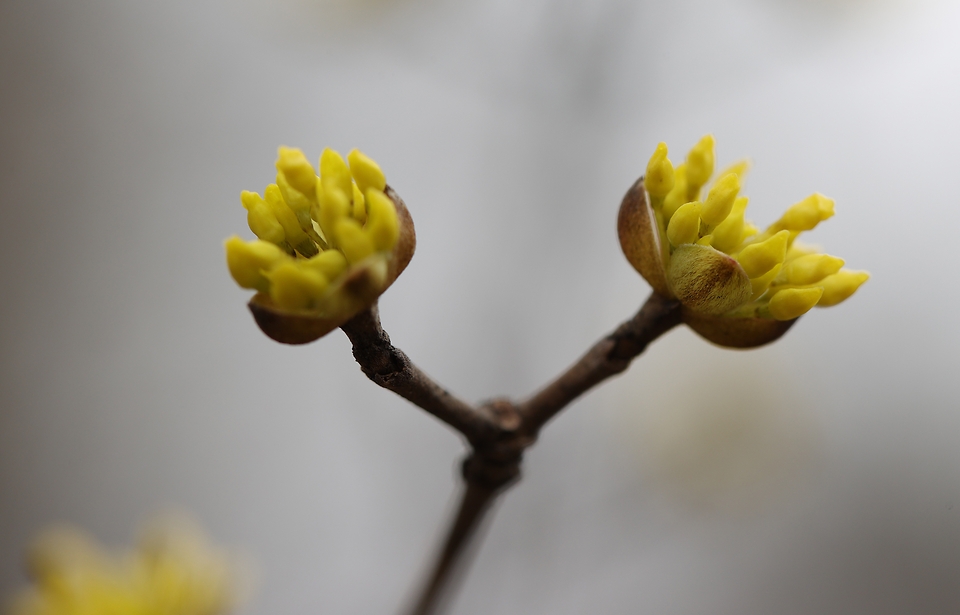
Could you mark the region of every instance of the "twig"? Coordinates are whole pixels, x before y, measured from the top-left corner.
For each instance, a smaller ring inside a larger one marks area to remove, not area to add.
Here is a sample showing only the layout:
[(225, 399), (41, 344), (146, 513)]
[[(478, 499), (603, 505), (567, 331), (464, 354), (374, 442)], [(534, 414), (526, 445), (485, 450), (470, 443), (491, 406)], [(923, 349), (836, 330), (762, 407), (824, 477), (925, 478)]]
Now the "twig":
[(564, 373), (520, 405), (500, 398), (477, 408), (455, 397), (417, 368), (402, 351), (393, 346), (381, 326), (376, 303), (341, 327), (352, 342), (354, 355), (364, 373), (376, 384), (395, 392), (454, 428), (466, 437), (472, 449), (462, 467), (466, 485), (459, 509), (430, 575), (410, 615), (433, 615), (438, 612), (465, 551), (480, 521), (495, 499), (519, 478), (523, 453), (534, 443), (543, 425), (576, 398), (609, 377), (622, 372), (653, 341), (682, 322), (679, 304), (653, 293), (636, 315), (601, 340)]
[(464, 564), (461, 559), (472, 537), (499, 491), (474, 482), (468, 481), (462, 495), (458, 511), (432, 571), (413, 608), (409, 611), (410, 615), (432, 615), (438, 612), (455, 584), (454, 580), (459, 577), (456, 573), (461, 571)]
[(341, 327), (352, 343), (354, 356), (366, 376), (375, 383), (400, 395), (452, 427), (472, 440), (481, 438), (495, 430), (494, 424), (473, 406), (457, 398), (416, 367), (404, 353), (392, 345), (389, 337), (380, 324), (378, 306), (375, 302), (372, 307), (360, 313)]
[(681, 322), (680, 306), (676, 301), (668, 300), (653, 292), (635, 317), (620, 325), (616, 330), (598, 342), (578, 361), (556, 379), (527, 400), (517, 405), (517, 410), (521, 416), (525, 429), (535, 432), (573, 400), (604, 380), (625, 370), (633, 359), (645, 350), (646, 346)]

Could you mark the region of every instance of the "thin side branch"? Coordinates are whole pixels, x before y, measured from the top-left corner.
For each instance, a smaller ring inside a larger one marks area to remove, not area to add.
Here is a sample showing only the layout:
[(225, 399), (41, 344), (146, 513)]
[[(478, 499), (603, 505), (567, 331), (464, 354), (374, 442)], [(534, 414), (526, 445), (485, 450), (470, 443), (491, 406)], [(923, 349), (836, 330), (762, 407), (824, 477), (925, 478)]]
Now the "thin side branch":
[(360, 313), (341, 327), (352, 343), (354, 356), (366, 376), (376, 384), (398, 394), (454, 428), (471, 440), (481, 439), (496, 430), (494, 423), (476, 408), (454, 396), (424, 373), (400, 350), (393, 346), (387, 333), (382, 329), (376, 302), (371, 308)]
[(633, 358), (641, 354), (650, 343), (680, 323), (681, 317), (680, 304), (653, 293), (634, 317), (620, 325), (617, 329), (598, 342), (578, 361), (565, 372), (530, 398), (517, 405), (517, 410), (523, 419), (524, 428), (534, 433), (574, 399), (606, 379), (626, 370)]

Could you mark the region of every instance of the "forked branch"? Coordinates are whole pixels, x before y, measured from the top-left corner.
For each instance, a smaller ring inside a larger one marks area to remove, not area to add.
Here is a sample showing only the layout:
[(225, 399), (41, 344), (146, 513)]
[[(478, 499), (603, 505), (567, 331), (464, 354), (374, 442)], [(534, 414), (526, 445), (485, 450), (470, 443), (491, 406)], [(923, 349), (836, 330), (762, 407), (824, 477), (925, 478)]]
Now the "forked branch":
[(465, 486), (461, 502), (444, 544), (410, 615), (428, 615), (438, 612), (471, 537), (496, 497), (519, 478), (523, 454), (535, 442), (541, 428), (573, 400), (611, 376), (621, 373), (653, 341), (681, 322), (680, 304), (653, 293), (635, 316), (598, 342), (569, 369), (521, 404), (500, 398), (476, 407), (455, 397), (416, 367), (404, 353), (392, 345), (380, 322), (376, 304), (341, 326), (352, 342), (354, 355), (364, 373), (375, 383), (400, 395), (452, 427), (465, 436), (472, 449), (462, 466)]

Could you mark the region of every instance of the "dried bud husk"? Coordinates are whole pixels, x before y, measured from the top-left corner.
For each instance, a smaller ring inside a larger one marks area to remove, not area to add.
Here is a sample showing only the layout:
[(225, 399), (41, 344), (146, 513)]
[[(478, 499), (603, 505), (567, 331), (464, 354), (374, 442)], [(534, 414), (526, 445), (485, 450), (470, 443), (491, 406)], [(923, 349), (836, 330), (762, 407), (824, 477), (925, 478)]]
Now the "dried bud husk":
[(681, 320), (702, 337), (713, 343), (723, 347), (746, 349), (764, 345), (779, 339), (798, 319), (782, 321), (769, 318), (737, 317), (702, 314), (684, 306)]
[(667, 276), (676, 297), (686, 306), (698, 312), (711, 315), (723, 314), (740, 306), (750, 300), (752, 293), (752, 286), (750, 280), (735, 259), (709, 246), (686, 244), (677, 248), (671, 256)]
[(403, 201), (392, 188), (386, 185), (384, 193), (394, 202), (400, 229), (398, 241), (385, 260), (381, 255), (375, 255), (355, 264), (347, 274), (330, 287), (329, 296), (333, 298), (333, 303), (322, 315), (306, 311), (289, 311), (275, 305), (267, 293), (258, 293), (250, 301), (248, 305), (258, 325), (267, 336), (278, 342), (289, 344), (304, 344), (314, 341), (345, 323), (358, 313), (372, 305), (383, 292), (392, 284), (408, 265), (415, 251), (416, 237), (413, 220)]
[(657, 293), (666, 298), (675, 298), (666, 280), (664, 249), (659, 236), (656, 214), (650, 206), (646, 198), (643, 176), (630, 187), (623, 199), (618, 216), (618, 234), (621, 247), (628, 261), (638, 271)]

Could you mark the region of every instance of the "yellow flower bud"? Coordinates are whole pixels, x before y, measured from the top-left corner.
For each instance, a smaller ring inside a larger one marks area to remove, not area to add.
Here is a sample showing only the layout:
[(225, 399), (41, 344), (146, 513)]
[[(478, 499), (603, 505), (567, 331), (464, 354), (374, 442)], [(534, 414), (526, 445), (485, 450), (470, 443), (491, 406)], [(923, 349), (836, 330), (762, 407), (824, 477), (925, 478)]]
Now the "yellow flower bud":
[(345, 193), (335, 186), (324, 183), (318, 183), (317, 192), (319, 210), (317, 220), (327, 241), (336, 244), (339, 240), (336, 234), (336, 225), (339, 220), (350, 213), (349, 201)]
[(368, 189), (374, 188), (380, 191), (384, 191), (386, 184), (385, 177), (379, 166), (371, 159), (357, 149), (353, 149), (348, 155), (350, 168), (350, 172), (357, 183), (362, 194), (366, 194)]
[(761, 242), (748, 245), (739, 254), (737, 258), (749, 278), (759, 277), (768, 272), (775, 266), (784, 262), (788, 241), (791, 234), (787, 231), (780, 231), (773, 236)]
[(701, 210), (701, 217), (708, 226), (716, 226), (725, 220), (730, 213), (740, 188), (740, 182), (738, 176), (732, 172), (721, 178), (709, 192)]
[(800, 233), (811, 229), (834, 214), (834, 201), (817, 193), (792, 206), (779, 220), (762, 232), (746, 219), (747, 198), (738, 196), (749, 162), (740, 160), (717, 177), (702, 204), (698, 198), (714, 170), (714, 139), (708, 134), (692, 149), (685, 162), (675, 167), (673, 187), (662, 198), (655, 171), (666, 157), (666, 146), (660, 143), (649, 164), (646, 175), (631, 186), (622, 200), (617, 223), (618, 237), (626, 258), (662, 298), (679, 301), (682, 321), (706, 339), (723, 346), (746, 348), (766, 344), (782, 336), (792, 325), (795, 319), (815, 305), (832, 306), (850, 296), (868, 277), (866, 273), (842, 270), (842, 260), (795, 241)]
[(352, 216), (362, 224), (366, 221), (366, 216), (365, 199), (359, 187), (356, 183), (353, 183), (352, 190)]
[(274, 244), (260, 240), (246, 242), (237, 236), (232, 236), (225, 241), (226, 256), (229, 271), (234, 280), (243, 288), (254, 289), (264, 292), (268, 287), (268, 283), (262, 272), (270, 269), (290, 258), (286, 253)]
[(267, 205), (283, 228), (287, 242), (291, 245), (295, 247), (310, 239), (301, 227), (296, 215), (283, 199), (279, 187), (275, 184), (271, 184), (266, 187), (264, 194), (264, 199)]
[(843, 259), (825, 254), (811, 254), (796, 258), (786, 263), (784, 269), (787, 284), (796, 285), (806, 285), (818, 283), (825, 278), (838, 272), (844, 264)]
[(672, 163), (667, 157), (667, 147), (665, 143), (660, 142), (648, 163), (644, 180), (645, 188), (652, 198), (654, 203), (658, 203), (670, 192), (674, 185), (674, 169)]
[(833, 275), (827, 277), (820, 281), (819, 285), (824, 289), (823, 295), (818, 303), (818, 307), (828, 307), (836, 305), (847, 299), (870, 277), (868, 273), (864, 271), (841, 270)]
[(278, 150), (278, 158), (275, 164), (279, 173), (283, 174), (291, 186), (299, 192), (308, 195), (314, 192), (317, 178), (314, 169), (304, 154), (300, 149), (281, 146)]
[(672, 189), (666, 196), (663, 203), (663, 212), (664, 222), (668, 222), (678, 208), (690, 201), (687, 197), (686, 164), (680, 164), (674, 170), (674, 185)]
[(751, 279), (752, 291), (752, 300), (756, 300), (765, 293), (776, 278), (782, 269), (782, 264), (777, 264), (766, 273), (758, 277)]
[(399, 237), (399, 223), (395, 206), (392, 200), (381, 191), (371, 188), (367, 193), (368, 218), (365, 230), (372, 241), (376, 251), (388, 251), (393, 249)]
[(266, 335), (281, 343), (305, 344), (325, 335), (371, 305), (393, 283), (409, 263), (417, 243), (412, 218), (401, 198), (387, 184), (377, 164), (356, 150), (350, 153), (350, 167), (339, 153), (327, 148), (320, 157), (319, 178), (300, 150), (283, 147), (278, 150), (276, 184), (267, 187), (264, 200), (254, 193), (241, 196), (254, 228), (277, 245), (259, 240), (249, 244), (235, 237), (226, 242), (228, 266), (234, 279), (243, 287), (259, 290), (248, 305), (257, 323)]
[(346, 269), (348, 264), (344, 255), (338, 250), (330, 249), (332, 250), (326, 250), (313, 257), (302, 262), (304, 268), (312, 269), (322, 274), (327, 279), (331, 281), (336, 280)]
[(325, 148), (322, 153), (320, 160), (321, 181), (325, 189), (334, 186), (349, 198), (353, 194), (352, 185), (352, 180), (349, 169), (346, 163), (340, 154), (330, 148)]
[(329, 285), (329, 281), (321, 274), (313, 269), (298, 267), (294, 262), (287, 262), (279, 265), (271, 271), (265, 274), (270, 281), (270, 295), (275, 304), (285, 309), (306, 309), (314, 305), (320, 298)]
[(714, 170), (715, 158), (715, 141), (713, 135), (708, 134), (701, 138), (699, 142), (691, 149), (686, 160), (686, 178), (688, 185), (687, 198), (696, 198), (701, 187), (707, 183)]
[(298, 217), (303, 229), (305, 226), (305, 220), (309, 221), (309, 213), (315, 198), (314, 193), (304, 194), (294, 188), (289, 182), (283, 173), (278, 172), (276, 176), (276, 183), (280, 190), (283, 200)]
[(247, 211), (248, 226), (259, 239), (279, 245), (285, 243), (285, 233), (282, 226), (259, 194), (249, 191), (241, 191), (241, 203)]
[(732, 173), (738, 176), (741, 186), (751, 165), (750, 161), (746, 159), (742, 159), (730, 165), (718, 174), (718, 178), (721, 178), (726, 175)]
[(811, 287), (807, 288), (795, 288), (785, 289), (777, 293), (770, 299), (769, 308), (771, 316), (778, 320), (791, 320), (802, 315), (811, 309), (820, 299), (824, 291), (822, 287)]
[(682, 245), (696, 242), (699, 237), (701, 203), (698, 200), (681, 206), (674, 214), (671, 218), (666, 231), (667, 237), (671, 244), (676, 247)]
[(716, 249), (729, 254), (739, 247), (744, 238), (745, 224), (744, 216), (748, 201), (746, 197), (737, 197), (734, 202), (731, 213), (713, 230), (713, 237), (712, 244)]
[(785, 229), (796, 232), (812, 230), (818, 223), (834, 216), (834, 201), (820, 194), (816, 193), (791, 206), (777, 222), (771, 228), (775, 230)]
[(335, 231), (340, 247), (349, 263), (355, 263), (371, 255), (376, 251), (373, 241), (356, 220), (348, 217), (342, 217), (335, 223)]

